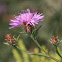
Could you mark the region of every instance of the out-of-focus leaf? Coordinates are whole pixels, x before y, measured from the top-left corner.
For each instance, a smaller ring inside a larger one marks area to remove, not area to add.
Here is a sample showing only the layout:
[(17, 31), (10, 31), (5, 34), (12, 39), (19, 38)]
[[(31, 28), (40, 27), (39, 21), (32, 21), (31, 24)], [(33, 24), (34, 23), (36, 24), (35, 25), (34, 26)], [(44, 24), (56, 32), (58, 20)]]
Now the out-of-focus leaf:
[(60, 40), (56, 45), (58, 46), (61, 42), (62, 44), (62, 40)]
[(32, 36), (33, 36), (35, 40), (38, 34), (38, 32), (42, 25), (40, 26), (32, 32)]
[(60, 44), (62, 41), (61, 39)]

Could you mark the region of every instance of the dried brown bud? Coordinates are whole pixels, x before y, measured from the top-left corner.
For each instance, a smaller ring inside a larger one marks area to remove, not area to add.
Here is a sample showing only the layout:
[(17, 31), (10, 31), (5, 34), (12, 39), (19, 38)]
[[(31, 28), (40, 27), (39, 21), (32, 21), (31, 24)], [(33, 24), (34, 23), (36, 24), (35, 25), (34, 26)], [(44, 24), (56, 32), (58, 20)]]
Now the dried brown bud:
[(52, 44), (55, 44), (59, 41), (57, 37), (54, 35), (51, 40)]
[(15, 43), (15, 39), (14, 36), (10, 35), (12, 34), (7, 34), (6, 37), (6, 39), (5, 39), (8, 43), (12, 45), (13, 44)]
[(34, 31), (34, 26), (29, 24), (25, 27), (26, 32), (28, 33), (32, 33), (33, 29)]

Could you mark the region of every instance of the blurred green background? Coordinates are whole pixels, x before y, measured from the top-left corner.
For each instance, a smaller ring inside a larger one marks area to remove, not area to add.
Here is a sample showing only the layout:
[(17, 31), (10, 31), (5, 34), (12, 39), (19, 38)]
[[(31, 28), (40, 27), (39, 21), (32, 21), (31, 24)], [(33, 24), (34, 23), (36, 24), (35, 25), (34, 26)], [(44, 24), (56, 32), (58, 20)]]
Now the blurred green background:
[[(53, 51), (52, 52), (54, 51), (55, 52), (53, 45), (52, 44), (51, 45), (49, 41), (52, 36), (54, 35), (58, 36), (58, 37), (61, 41), (62, 37), (62, 0), (0, 0), (0, 62), (16, 62), (16, 60), (13, 55), (13, 51), (12, 53), (13, 48), (10, 46), (5, 45), (2, 43), (6, 42), (5, 39), (5, 35), (9, 33), (13, 35), (15, 35), (16, 38), (19, 34), (18, 31), (21, 32), (22, 32), (22, 28), (20, 28), (22, 27), (9, 30), (8, 27), (9, 29), (9, 23), (10, 19), (13, 19), (14, 15), (17, 15), (19, 11), (20, 13), (22, 9), (23, 10), (26, 10), (28, 7), (31, 11), (32, 12), (36, 12), (43, 13), (45, 15), (44, 20), (43, 22), (39, 22), (38, 26), (37, 24), (35, 28), (38, 28), (41, 24), (42, 26), (39, 31), (37, 38), (37, 39), (41, 46), (44, 45), (48, 50), (49, 52)], [(35, 43), (34, 43), (30, 37), (23, 34), (21, 34), (20, 39), (22, 39), (24, 44), (24, 45), (28, 51), (34, 51), (34, 48), (38, 48)], [(61, 48), (61, 44), (59, 47), (62, 52)], [(32, 61), (30, 62), (34, 62), (36, 61)], [(39, 62), (41, 62), (40, 60)], [(39, 50), (40, 52), (40, 49)]]

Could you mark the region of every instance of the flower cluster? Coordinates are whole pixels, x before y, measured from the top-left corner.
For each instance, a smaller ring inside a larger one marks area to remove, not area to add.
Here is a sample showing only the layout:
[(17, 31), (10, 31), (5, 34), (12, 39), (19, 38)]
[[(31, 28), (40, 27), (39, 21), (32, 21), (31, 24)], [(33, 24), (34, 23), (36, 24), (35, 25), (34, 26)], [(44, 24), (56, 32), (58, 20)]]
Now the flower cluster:
[(11, 29), (15, 27), (21, 27), (19, 26), (24, 25), (25, 29), (28, 25), (31, 26), (35, 27), (35, 24), (38, 24), (39, 21), (43, 21), (44, 15), (43, 16), (41, 12), (41, 14), (36, 12), (35, 13), (31, 13), (29, 9), (25, 10), (26, 11), (22, 10), (21, 12), (21, 14), (20, 12), (18, 16), (15, 16), (15, 20), (10, 20), (10, 21), (9, 25), (13, 25), (12, 26), (8, 28)]

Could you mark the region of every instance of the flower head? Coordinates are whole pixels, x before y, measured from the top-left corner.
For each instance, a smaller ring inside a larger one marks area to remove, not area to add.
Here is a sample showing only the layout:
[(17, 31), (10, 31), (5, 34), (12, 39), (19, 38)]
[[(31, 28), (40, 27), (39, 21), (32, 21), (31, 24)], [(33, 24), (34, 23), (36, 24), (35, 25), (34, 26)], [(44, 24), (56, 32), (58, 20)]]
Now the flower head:
[(52, 45), (53, 44), (57, 44), (55, 43), (59, 42), (59, 39), (54, 35), (51, 40)]
[(15, 16), (15, 20), (10, 20), (10, 21), (9, 25), (13, 25), (12, 26), (8, 28), (11, 29), (15, 27), (21, 27), (19, 26), (24, 25), (25, 28), (27, 25), (31, 25), (35, 26), (36, 23), (37, 25), (39, 21), (43, 21), (44, 15), (43, 16), (41, 12), (41, 14), (38, 13), (37, 15), (37, 12), (33, 13), (32, 14), (28, 8), (26, 11), (22, 10), (21, 13), (20, 12), (18, 16)]
[(6, 39), (7, 43), (11, 45), (15, 43), (15, 39), (14, 36), (10, 35), (12, 34), (8, 34), (7, 33), (5, 41)]

